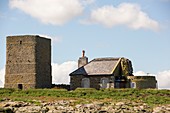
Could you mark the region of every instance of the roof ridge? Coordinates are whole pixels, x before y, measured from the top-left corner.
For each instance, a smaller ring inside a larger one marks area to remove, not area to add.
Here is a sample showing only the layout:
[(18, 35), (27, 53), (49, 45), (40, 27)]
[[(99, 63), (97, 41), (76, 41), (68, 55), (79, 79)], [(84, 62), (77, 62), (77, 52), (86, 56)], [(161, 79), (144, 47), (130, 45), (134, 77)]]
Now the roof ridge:
[(96, 58), (91, 61), (105, 61), (114, 60), (118, 60), (122, 57), (105, 57), (101, 58)]

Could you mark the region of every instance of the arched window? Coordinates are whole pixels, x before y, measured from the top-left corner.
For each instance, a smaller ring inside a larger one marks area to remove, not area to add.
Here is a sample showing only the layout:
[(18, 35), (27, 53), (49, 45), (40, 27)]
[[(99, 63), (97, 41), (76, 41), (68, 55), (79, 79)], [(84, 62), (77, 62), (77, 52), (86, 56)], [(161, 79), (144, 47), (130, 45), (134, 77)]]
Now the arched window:
[(101, 79), (101, 83), (100, 81), (101, 85), (101, 88), (107, 88), (107, 84), (109, 83), (109, 79), (104, 77), (102, 78)]
[(84, 88), (90, 88), (90, 79), (88, 78), (83, 78), (81, 83), (81, 87)]

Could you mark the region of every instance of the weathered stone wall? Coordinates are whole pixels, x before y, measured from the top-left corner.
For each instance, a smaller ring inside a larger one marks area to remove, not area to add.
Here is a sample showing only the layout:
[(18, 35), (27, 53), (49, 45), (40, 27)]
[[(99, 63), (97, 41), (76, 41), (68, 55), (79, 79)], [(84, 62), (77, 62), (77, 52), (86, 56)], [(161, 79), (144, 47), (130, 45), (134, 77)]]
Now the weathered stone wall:
[(9, 36), (7, 37), (6, 48), (6, 65), (5, 84), (5, 88), (18, 88), (18, 84), (22, 84), (23, 89), (33, 88), (37, 88), (50, 87), (51, 85), (51, 41), (50, 39), (46, 39), (38, 36), (34, 36), (27, 35), (23, 36)]
[(35, 56), (36, 60), (36, 74), (37, 72), (36, 81), (36, 87), (39, 88), (50, 88), (52, 84), (51, 68), (51, 40), (49, 39), (38, 37), (36, 39), (37, 44), (36, 45), (36, 53), (35, 51), (36, 58)]
[(70, 85), (70, 89), (73, 90), (77, 88), (81, 88), (82, 86), (81, 82), (82, 84), (82, 79), (85, 78), (89, 78), (90, 82), (90, 88), (100, 89), (101, 79), (104, 78), (108, 78), (109, 81), (108, 82), (114, 79), (109, 75), (102, 75), (90, 76), (86, 75), (88, 76), (78, 75), (73, 75), (75, 76), (71, 76), (71, 80), (69, 81), (71, 81)]
[(89, 78), (90, 82), (90, 88), (100, 89), (101, 79), (104, 78), (108, 78), (109, 82), (111, 81), (116, 83), (114, 83), (115, 88), (129, 88), (132, 86), (130, 85), (132, 82), (135, 83), (135, 88), (143, 89), (146, 88), (157, 88), (157, 82), (154, 76), (128, 76), (126, 81), (120, 81), (119, 84), (115, 84), (117, 83), (114, 81), (115, 78), (111, 76), (105, 75), (101, 75), (89, 76), (77, 75), (73, 75), (75, 76), (71, 76), (71, 90), (73, 90), (82, 86), (82, 84), (81, 83), (83, 78)]
[(108, 84), (110, 80), (111, 82), (112, 79), (110, 75), (104, 75), (100, 76), (98, 75), (96, 76), (91, 76), (89, 77), (90, 81), (90, 88), (100, 89), (101, 79), (104, 78), (108, 78)]
[(128, 76), (127, 78), (131, 81), (129, 82), (134, 82), (136, 87), (137, 88), (141, 89), (150, 88), (157, 88), (157, 82), (155, 78), (155, 76)]
[(82, 76), (84, 75), (73, 75), (75, 76), (70, 76), (70, 89), (73, 90), (77, 88), (81, 87), (81, 82), (84, 77)]

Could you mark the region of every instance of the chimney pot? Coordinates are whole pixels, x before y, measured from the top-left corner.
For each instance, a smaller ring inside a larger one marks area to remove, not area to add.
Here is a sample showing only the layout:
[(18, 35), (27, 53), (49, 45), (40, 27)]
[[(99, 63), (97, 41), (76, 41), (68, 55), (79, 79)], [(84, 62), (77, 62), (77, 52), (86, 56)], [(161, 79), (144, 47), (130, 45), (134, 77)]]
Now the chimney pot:
[(82, 57), (85, 57), (85, 50), (83, 50), (82, 53)]

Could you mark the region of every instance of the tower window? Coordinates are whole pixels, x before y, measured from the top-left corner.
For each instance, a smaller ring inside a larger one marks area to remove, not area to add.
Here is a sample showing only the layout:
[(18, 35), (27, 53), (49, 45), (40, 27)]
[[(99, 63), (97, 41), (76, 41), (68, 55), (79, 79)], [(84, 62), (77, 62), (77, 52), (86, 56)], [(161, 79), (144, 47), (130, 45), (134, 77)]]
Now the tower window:
[(20, 44), (22, 44), (22, 41), (20, 41)]

